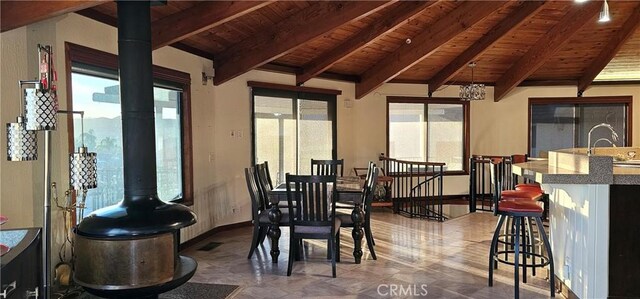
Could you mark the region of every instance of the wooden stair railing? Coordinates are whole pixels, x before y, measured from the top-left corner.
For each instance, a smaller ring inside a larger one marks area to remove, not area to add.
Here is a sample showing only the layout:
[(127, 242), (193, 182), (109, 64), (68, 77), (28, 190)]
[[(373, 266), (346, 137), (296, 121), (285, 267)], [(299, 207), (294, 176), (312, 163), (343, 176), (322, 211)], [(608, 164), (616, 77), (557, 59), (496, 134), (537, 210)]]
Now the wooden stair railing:
[(380, 156), (380, 160), (386, 171), (386, 176), (393, 179), (391, 194), (394, 212), (409, 217), (415, 217), (443, 221), (447, 218), (443, 215), (443, 176), (445, 163), (435, 162), (421, 162), (407, 161), (389, 158), (384, 156)]

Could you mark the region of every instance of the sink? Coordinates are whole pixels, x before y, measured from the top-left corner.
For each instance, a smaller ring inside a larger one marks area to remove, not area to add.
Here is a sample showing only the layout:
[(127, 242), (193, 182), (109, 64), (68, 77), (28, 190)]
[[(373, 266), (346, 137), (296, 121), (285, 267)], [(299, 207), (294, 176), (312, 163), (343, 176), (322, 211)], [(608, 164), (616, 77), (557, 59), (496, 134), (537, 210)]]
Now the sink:
[(626, 161), (613, 161), (613, 165), (617, 167), (631, 167), (640, 168), (640, 160), (628, 160)]

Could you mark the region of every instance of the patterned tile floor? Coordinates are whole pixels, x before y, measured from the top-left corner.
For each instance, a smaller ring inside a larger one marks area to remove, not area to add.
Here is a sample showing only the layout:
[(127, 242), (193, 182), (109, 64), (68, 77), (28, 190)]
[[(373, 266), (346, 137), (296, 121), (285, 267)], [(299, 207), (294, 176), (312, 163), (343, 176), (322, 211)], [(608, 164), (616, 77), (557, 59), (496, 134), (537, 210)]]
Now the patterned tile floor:
[[(294, 263), (292, 276), (286, 277), (288, 250), (288, 228), (282, 229), (281, 254), (277, 264), (272, 263), (269, 254), (270, 246), (267, 240), (251, 259), (246, 258), (250, 244), (251, 228), (242, 228), (220, 233), (185, 251), (184, 254), (196, 258), (199, 264), (197, 271), (191, 282), (240, 285), (241, 289), (235, 293), (234, 298), (406, 298), (417, 297), (436, 298), (513, 298), (513, 267), (501, 264), (496, 273), (493, 287), (487, 287), (488, 263), (488, 253), (491, 235), (497, 219), (490, 213), (473, 213), (441, 223), (407, 218), (384, 211), (375, 211), (372, 220), (372, 227), (376, 243), (377, 260), (373, 260), (363, 243), (364, 256), (361, 264), (355, 264), (352, 255), (353, 245), (350, 229), (343, 229), (341, 247), (342, 262), (337, 265), (337, 278), (331, 278), (331, 263), (326, 258), (326, 242), (313, 240), (304, 242), (305, 251), (303, 261)], [(520, 283), (521, 298), (549, 298), (549, 289), (545, 271), (539, 271), (536, 277), (529, 275), (527, 284)], [(224, 243), (212, 251), (197, 251), (199, 247), (213, 241)]]

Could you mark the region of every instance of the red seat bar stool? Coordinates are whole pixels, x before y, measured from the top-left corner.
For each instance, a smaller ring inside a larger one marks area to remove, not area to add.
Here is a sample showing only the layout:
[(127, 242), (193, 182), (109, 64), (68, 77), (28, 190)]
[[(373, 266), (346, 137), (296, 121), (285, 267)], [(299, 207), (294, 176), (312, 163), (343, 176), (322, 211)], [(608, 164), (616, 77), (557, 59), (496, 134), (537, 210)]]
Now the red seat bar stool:
[[(501, 158), (496, 158), (491, 160), (491, 176), (492, 188), (494, 188), (494, 215), (500, 216), (492, 238), (489, 257), (489, 270), (488, 285), (493, 287), (493, 271), (499, 262), (514, 266), (514, 284), (515, 294), (514, 298), (519, 298), (519, 268), (523, 267), (523, 281), (525, 281), (527, 267), (543, 267), (548, 265), (550, 269), (550, 296), (555, 298), (555, 286), (553, 277), (554, 269), (553, 258), (550, 244), (542, 223), (543, 208), (539, 206), (536, 202), (527, 197), (521, 198), (513, 197), (509, 199), (502, 197), (502, 181), (500, 176), (498, 175), (505, 166)], [(525, 219), (533, 219), (537, 226), (538, 231), (545, 247), (548, 257), (528, 251), (528, 246), (520, 243), (521, 233), (524, 238), (525, 223)], [(513, 249), (498, 250), (498, 241), (503, 224), (507, 218), (512, 218), (515, 223), (515, 228)], [(513, 254), (515, 260), (511, 263), (505, 259), (500, 259), (500, 254)], [(533, 264), (527, 265), (527, 257), (533, 257)], [(522, 255), (522, 260), (523, 264), (520, 264), (520, 255)], [(540, 263), (536, 263), (536, 258), (540, 259)]]
[[(542, 195), (537, 200), (543, 202), (544, 206), (543, 219), (546, 220), (548, 216), (549, 195), (544, 192), (540, 185), (534, 182), (528, 183), (526, 179), (524, 183), (516, 184), (514, 187), (515, 190), (523, 190), (536, 192)], [(528, 155), (524, 154), (516, 154), (511, 156), (511, 160), (512, 164), (523, 163), (528, 162)]]
[[(535, 202), (539, 200), (544, 196), (540, 188), (535, 189), (527, 184), (518, 184), (523, 189), (517, 190), (501, 190), (501, 200), (522, 200), (531, 202)], [(504, 258), (508, 262), (509, 256), (506, 252), (506, 247), (513, 248), (514, 244), (513, 238), (515, 229), (513, 219), (512, 217), (507, 217), (506, 224), (504, 227), (504, 233), (499, 236), (498, 243), (505, 245)], [(523, 246), (527, 246), (535, 254), (535, 250), (536, 240), (533, 236), (533, 232), (530, 220), (526, 219), (522, 224), (522, 228), (526, 233), (522, 234), (525, 236), (525, 242), (523, 242)], [(512, 175), (506, 165), (498, 172), (501, 182), (505, 182), (502, 179)], [(512, 186), (504, 186), (516, 181), (515, 175), (513, 178), (506, 183), (502, 183), (502, 187), (509, 188)], [(526, 282), (527, 272), (525, 266), (523, 273), (523, 282)], [(536, 275), (536, 270), (534, 266), (531, 271), (534, 276)], [(503, 159), (499, 157), (494, 157), (498, 159)]]

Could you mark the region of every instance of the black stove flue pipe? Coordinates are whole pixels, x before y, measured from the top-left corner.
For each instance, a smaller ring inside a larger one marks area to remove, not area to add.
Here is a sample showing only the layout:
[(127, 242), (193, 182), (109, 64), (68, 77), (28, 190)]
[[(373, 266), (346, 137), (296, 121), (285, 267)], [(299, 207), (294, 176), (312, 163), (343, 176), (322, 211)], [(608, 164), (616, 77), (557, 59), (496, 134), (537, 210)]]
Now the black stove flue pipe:
[(151, 33), (150, 22), (150, 3), (146, 1), (118, 1), (118, 43), (122, 121), (124, 160), (124, 205), (152, 200), (157, 196), (156, 157), (154, 111), (153, 91)]
[(121, 95), (123, 142), (124, 186), (124, 198), (117, 204), (97, 210), (82, 220), (75, 230), (76, 234), (74, 247), (76, 255), (74, 281), (92, 294), (109, 298), (157, 298), (157, 294), (168, 291), (184, 283), (192, 277), (197, 267), (196, 260), (178, 254), (179, 230), (196, 222), (196, 215), (188, 208), (180, 204), (166, 203), (159, 199), (157, 193), (155, 132), (151, 42), (150, 3), (146, 1), (118, 1), (119, 74)]
[(78, 225), (77, 234), (89, 237), (108, 237), (115, 238), (158, 234), (179, 229), (196, 223), (195, 214), (184, 205), (165, 203), (158, 198), (157, 191), (156, 156), (151, 38), (150, 1), (117, 1), (118, 13), (118, 31), (119, 71), (121, 99), (123, 143), (124, 185), (124, 198), (119, 204), (98, 210), (88, 216)]

